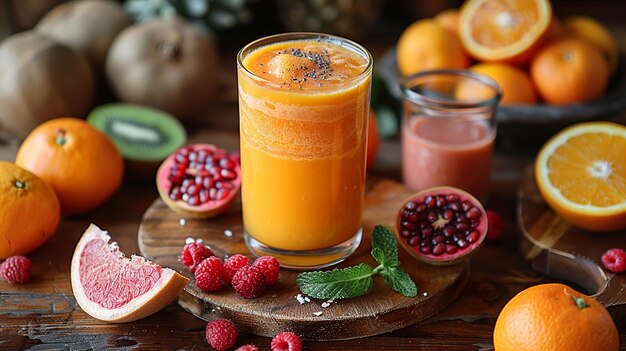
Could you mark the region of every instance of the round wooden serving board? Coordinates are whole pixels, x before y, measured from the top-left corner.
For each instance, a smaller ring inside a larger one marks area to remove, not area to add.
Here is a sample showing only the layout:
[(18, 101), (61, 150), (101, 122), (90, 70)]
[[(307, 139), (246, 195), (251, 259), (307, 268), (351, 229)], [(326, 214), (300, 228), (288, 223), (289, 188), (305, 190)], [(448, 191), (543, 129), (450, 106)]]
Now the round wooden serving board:
[(626, 231), (610, 233), (593, 233), (572, 225), (557, 215), (543, 199), (536, 185), (532, 166), (526, 173), (518, 196), (517, 215), (520, 232), (520, 250), (524, 258), (529, 261), (534, 269), (549, 276), (578, 284), (597, 300), (605, 306), (615, 320), (619, 320), (626, 317), (626, 277), (624, 273), (616, 274), (602, 268), (601, 257), (604, 252), (612, 248), (619, 248), (626, 249)]
[[(418, 288), (418, 297), (408, 298), (387, 288), (381, 277), (374, 277), (374, 285), (368, 293), (360, 297), (336, 301), (326, 308), (321, 306), (324, 301), (313, 299), (308, 303), (300, 304), (296, 298), (299, 292), (296, 282), (297, 271), (282, 269), (276, 285), (270, 286), (260, 298), (246, 299), (238, 296), (230, 286), (225, 286), (219, 291), (211, 293), (202, 292), (196, 286), (192, 275), (178, 259), (187, 237), (200, 238), (213, 249), (218, 257), (240, 253), (251, 256), (243, 241), (241, 211), (237, 209), (215, 218), (204, 220), (187, 219), (185, 224), (181, 226), (181, 217), (170, 209), (158, 198), (146, 212), (139, 229), (138, 242), (141, 254), (160, 265), (172, 268), (193, 279), (178, 298), (179, 305), (204, 320), (231, 318), (241, 331), (263, 336), (271, 337), (282, 331), (292, 331), (309, 340), (335, 340), (356, 338), (380, 334), (398, 329), (425, 319), (441, 311), (456, 299), (465, 285), (468, 275), (468, 264), (463, 264), (447, 267), (434, 267), (419, 262), (400, 249), (401, 266), (410, 273)], [(370, 257), (372, 228), (376, 225), (381, 224), (392, 227), (398, 210), (411, 193), (402, 185), (393, 181), (381, 179), (369, 179), (364, 212), (364, 237), (360, 247), (349, 259), (337, 266), (341, 268), (364, 262), (374, 267), (378, 264)], [(225, 236), (225, 229), (233, 232), (232, 236)]]

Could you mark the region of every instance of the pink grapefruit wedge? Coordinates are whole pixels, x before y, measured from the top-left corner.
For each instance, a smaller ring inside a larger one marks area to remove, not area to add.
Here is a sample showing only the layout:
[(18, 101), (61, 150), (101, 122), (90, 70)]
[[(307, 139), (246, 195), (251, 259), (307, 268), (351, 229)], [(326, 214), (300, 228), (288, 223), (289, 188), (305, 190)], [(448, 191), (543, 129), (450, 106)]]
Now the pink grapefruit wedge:
[(188, 283), (189, 279), (170, 269), (162, 267), (139, 256), (125, 257), (115, 242), (109, 243), (110, 236), (92, 223), (84, 233), (77, 245), (73, 255), (71, 266), (71, 284), (74, 295), (81, 308), (88, 314), (100, 320), (119, 323), (135, 321), (155, 313), (173, 301)]

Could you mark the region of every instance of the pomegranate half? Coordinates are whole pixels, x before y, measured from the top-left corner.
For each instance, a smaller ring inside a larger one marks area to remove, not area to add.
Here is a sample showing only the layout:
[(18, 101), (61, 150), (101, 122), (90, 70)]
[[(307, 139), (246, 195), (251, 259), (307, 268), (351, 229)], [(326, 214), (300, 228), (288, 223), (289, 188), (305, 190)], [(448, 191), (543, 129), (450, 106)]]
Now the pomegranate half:
[(160, 196), (169, 208), (186, 217), (197, 218), (208, 218), (219, 214), (227, 210), (238, 197), (241, 185), (240, 159), (238, 154), (231, 154), (222, 149), (210, 144), (193, 144), (184, 147), (171, 154), (162, 164), (157, 173), (157, 185)]
[(435, 265), (452, 265), (463, 261), (480, 246), (486, 235), (488, 227), (488, 222), (486, 213), (480, 202), (470, 194), (454, 187), (442, 186), (424, 190), (414, 195), (402, 205), (397, 217), (396, 228), (396, 234), (402, 247), (414, 257), (424, 262)]

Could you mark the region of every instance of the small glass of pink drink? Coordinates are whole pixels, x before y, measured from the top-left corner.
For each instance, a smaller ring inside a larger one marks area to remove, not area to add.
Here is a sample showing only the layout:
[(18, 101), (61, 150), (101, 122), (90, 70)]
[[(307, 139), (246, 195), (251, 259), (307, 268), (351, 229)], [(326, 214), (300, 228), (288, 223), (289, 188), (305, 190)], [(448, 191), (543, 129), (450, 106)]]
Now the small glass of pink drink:
[(490, 180), (491, 166), (496, 134), (495, 112), (502, 93), (496, 82), (486, 76), (467, 71), (457, 70), (435, 70), (417, 73), (403, 80), (403, 98), (404, 120), (402, 129), (403, 177), (405, 185), (409, 188), (416, 191), (435, 186), (453, 186), (467, 191), (482, 201), (486, 200)]

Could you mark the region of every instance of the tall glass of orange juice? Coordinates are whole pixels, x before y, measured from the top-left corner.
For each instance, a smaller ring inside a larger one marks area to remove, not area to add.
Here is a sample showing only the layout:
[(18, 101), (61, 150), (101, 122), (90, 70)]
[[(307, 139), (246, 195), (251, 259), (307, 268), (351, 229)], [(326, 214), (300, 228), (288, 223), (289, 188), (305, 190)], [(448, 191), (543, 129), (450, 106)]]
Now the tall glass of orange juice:
[(372, 57), (362, 46), (343, 38), (317, 33), (287, 33), (259, 39), (245, 46), (237, 55), (242, 179), (242, 206), (245, 242), (253, 254), (275, 256), (284, 268), (309, 269), (327, 266), (343, 260), (359, 246), (362, 234), (361, 224), (364, 199), (365, 166), (372, 67)]

